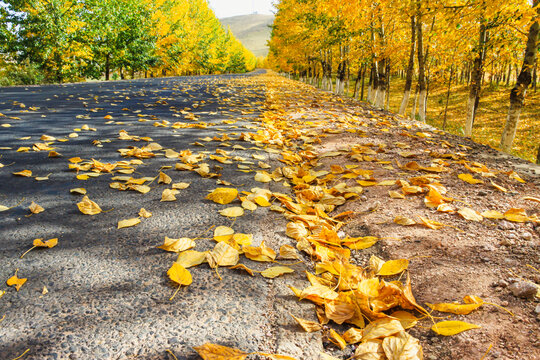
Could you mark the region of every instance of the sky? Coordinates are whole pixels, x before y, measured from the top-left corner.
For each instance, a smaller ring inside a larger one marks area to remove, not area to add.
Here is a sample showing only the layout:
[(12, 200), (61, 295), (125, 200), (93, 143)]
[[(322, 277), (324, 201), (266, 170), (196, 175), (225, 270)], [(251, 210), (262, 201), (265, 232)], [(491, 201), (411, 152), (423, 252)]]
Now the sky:
[(251, 14), (255, 12), (262, 14), (272, 14), (275, 10), (272, 5), (273, 2), (278, 0), (208, 0), (211, 7), (219, 18), (231, 17), (231, 16)]

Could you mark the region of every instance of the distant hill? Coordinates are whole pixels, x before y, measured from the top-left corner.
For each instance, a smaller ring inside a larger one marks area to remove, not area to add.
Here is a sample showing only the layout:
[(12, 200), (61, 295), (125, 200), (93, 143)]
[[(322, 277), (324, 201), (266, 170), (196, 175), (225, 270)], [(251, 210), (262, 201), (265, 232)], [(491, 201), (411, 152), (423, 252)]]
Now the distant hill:
[(242, 43), (246, 48), (252, 51), (255, 56), (266, 56), (268, 53), (268, 49), (267, 42), (270, 38), (271, 30), (269, 26), (273, 23), (274, 17), (273, 15), (251, 14), (231, 17), (220, 19), (220, 21), (225, 28), (229, 27), (233, 33)]

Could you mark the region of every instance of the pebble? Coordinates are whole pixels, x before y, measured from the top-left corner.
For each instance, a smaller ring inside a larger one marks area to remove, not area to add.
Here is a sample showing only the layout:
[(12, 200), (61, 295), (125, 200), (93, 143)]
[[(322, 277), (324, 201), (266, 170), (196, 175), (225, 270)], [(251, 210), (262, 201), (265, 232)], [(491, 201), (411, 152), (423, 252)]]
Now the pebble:
[(530, 241), (532, 240), (533, 236), (530, 232), (523, 232), (521, 235), (521, 237), (523, 240)]
[(498, 228), (504, 230), (510, 230), (515, 229), (515, 225), (505, 220), (504, 220), (499, 223)]
[(535, 309), (535, 313), (538, 314), (540, 314), (540, 304), (538, 304)]
[(537, 286), (534, 284), (530, 282), (524, 281), (519, 281), (512, 284), (508, 287), (510, 289), (514, 296), (522, 298), (530, 298), (534, 296), (536, 294), (537, 290)]
[(508, 238), (505, 238), (503, 239), (499, 242), (500, 247), (501, 246), (510, 246), (514, 245), (515, 242), (512, 240)]

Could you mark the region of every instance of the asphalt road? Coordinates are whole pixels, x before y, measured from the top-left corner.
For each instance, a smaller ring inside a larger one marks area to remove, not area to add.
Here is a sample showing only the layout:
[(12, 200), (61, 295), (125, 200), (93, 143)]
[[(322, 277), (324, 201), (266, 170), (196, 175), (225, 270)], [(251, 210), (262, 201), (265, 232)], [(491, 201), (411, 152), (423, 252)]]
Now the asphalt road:
[[(168, 348), (180, 359), (197, 359), (192, 347), (208, 342), (237, 347), (246, 351), (282, 352), (310, 360), (320, 348), (320, 341), (296, 328), (285, 313), (290, 310), (298, 315), (312, 314), (312, 307), (297, 302), (285, 285), (303, 286), (302, 265), (293, 266), (299, 274), (273, 280), (250, 276), (242, 271), (223, 269), (221, 282), (207, 263), (191, 269), (193, 284), (182, 289), (173, 301), (168, 300), (176, 288), (165, 275), (177, 255), (156, 248), (165, 238), (197, 237), (213, 225), (230, 225), (232, 221), (216, 212), (224, 207), (204, 199), (208, 191), (218, 187), (215, 179), (202, 178), (194, 172), (174, 170), (175, 159), (158, 156), (137, 167), (135, 176), (156, 176), (163, 165), (174, 167), (164, 171), (176, 182), (189, 182), (192, 186), (180, 191), (175, 202), (160, 202), (162, 190), (168, 186), (154, 182), (148, 194), (110, 189), (112, 173), (80, 181), (68, 167), (68, 159), (75, 157), (111, 162), (123, 160), (117, 149), (147, 144), (117, 139), (119, 131), (124, 129), (131, 135), (150, 137), (166, 149), (216, 152), (217, 147), (231, 151), (219, 141), (206, 142), (204, 148), (192, 144), (202, 138), (251, 131), (264, 107), (265, 87), (249, 82), (251, 74), (240, 76), (185, 77), (0, 89), (0, 164), (0, 205), (14, 208), (0, 212), (0, 289), (6, 291), (0, 302), (0, 343), (0, 359), (13, 359), (29, 349), (23, 359), (170, 359)], [(234, 227), (237, 232), (253, 233), (255, 245), (264, 240), (276, 250), (284, 243), (291, 243), (283, 234), (285, 222), (278, 214), (260, 208), (236, 220)], [(237, 163), (228, 166), (209, 159), (210, 166), (223, 166), (222, 178), (243, 190), (265, 186), (253, 180), (253, 173), (238, 172)], [(81, 214), (76, 205), (83, 196), (70, 194), (71, 188), (85, 187), (90, 198), (108, 212), (92, 216)], [(186, 108), (199, 117), (198, 121), (212, 124), (206, 128), (177, 129), (152, 125), (157, 121), (196, 123), (183, 117), (179, 111)], [(52, 144), (61, 157), (49, 158), (48, 151), (16, 152), (21, 147), (32, 147), (44, 134), (69, 141)], [(154, 214), (136, 227), (117, 229), (118, 220), (136, 217), (141, 206)], [(19, 260), (35, 238), (56, 238), (60, 241), (53, 249), (35, 249)], [(272, 154), (252, 149), (232, 151), (232, 155), (250, 158), (255, 153), (265, 156), (268, 163), (276, 162)], [(18, 292), (4, 283), (18, 269), (18, 276), (29, 279)], [(196, 250), (203, 251), (214, 247), (213, 239), (197, 240)], [(28, 207), (33, 200), (46, 210), (30, 216)], [(240, 261), (259, 271), (269, 266), (244, 259)], [(25, 169), (33, 171), (33, 177), (18, 177), (11, 174)], [(240, 144), (248, 148), (252, 144), (228, 140), (231, 145)], [(97, 131), (74, 131), (86, 125)], [(49, 180), (38, 181), (33, 178), (49, 175)], [(75, 139), (67, 136), (74, 132), (79, 135)], [(278, 191), (287, 191), (271, 183)]]

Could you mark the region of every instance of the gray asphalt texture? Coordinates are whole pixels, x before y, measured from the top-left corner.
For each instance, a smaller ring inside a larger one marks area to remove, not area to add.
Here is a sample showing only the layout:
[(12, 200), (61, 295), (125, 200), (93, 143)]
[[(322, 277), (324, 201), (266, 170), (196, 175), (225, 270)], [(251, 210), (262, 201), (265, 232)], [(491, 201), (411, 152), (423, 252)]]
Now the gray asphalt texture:
[[(160, 202), (162, 190), (171, 186), (154, 183), (148, 194), (110, 189), (111, 173), (84, 181), (78, 180), (68, 166), (71, 157), (112, 162), (124, 160), (116, 149), (147, 144), (117, 139), (122, 128), (131, 135), (148, 136), (167, 149), (215, 152), (220, 142), (206, 142), (206, 148), (189, 145), (200, 138), (252, 131), (242, 127), (256, 125), (255, 119), (263, 110), (266, 89), (244, 82), (249, 75), (167, 78), (30, 87), (0, 88), (0, 125), (8, 123), (12, 127), (0, 127), (0, 204), (14, 208), (0, 213), (0, 289), (7, 292), (0, 300), (0, 338), (0, 359), (12, 359), (31, 349), (22, 359), (172, 359), (165, 350), (169, 349), (180, 359), (198, 359), (191, 347), (209, 342), (236, 347), (246, 351), (284, 352), (302, 359), (314, 358), (306, 349), (309, 345), (316, 354), (321, 342), (297, 328), (286, 312), (309, 318), (313, 307), (298, 302), (285, 285), (306, 286), (301, 274), (304, 265), (295, 265), (296, 274), (272, 280), (249, 276), (244, 271), (221, 269), (222, 281), (206, 263), (191, 269), (193, 284), (181, 289), (173, 301), (168, 301), (177, 286), (169, 281), (166, 272), (176, 258), (176, 254), (157, 249), (166, 236), (174, 238), (199, 236), (211, 226), (230, 225), (232, 221), (218, 214), (218, 210), (226, 207), (204, 199), (209, 190), (216, 188), (216, 179), (206, 179), (193, 172), (173, 170), (176, 161), (162, 156), (143, 160), (145, 164), (137, 167), (135, 177), (156, 176), (161, 166), (174, 166), (165, 172), (176, 182), (190, 182), (192, 186), (178, 193), (176, 202)], [(284, 236), (285, 221), (280, 215), (259, 207), (254, 213), (247, 212), (233, 224), (236, 232), (253, 233), (255, 246), (264, 240), (277, 251), (282, 243), (295, 244)], [(21, 146), (32, 147), (43, 134), (63, 138), (85, 124), (98, 131), (78, 131), (79, 137), (53, 144), (62, 157), (48, 159), (48, 151), (15, 152)], [(266, 186), (253, 180), (254, 173), (237, 172), (236, 164), (226, 165), (206, 159), (209, 164), (223, 166), (222, 177), (242, 190)], [(154, 127), (154, 121), (195, 123), (173, 115), (176, 111), (188, 107), (204, 122), (216, 123), (206, 129), (178, 129)], [(90, 198), (108, 212), (92, 216), (81, 214), (76, 205), (83, 196), (70, 194), (69, 189), (85, 187)], [(117, 221), (135, 217), (142, 206), (154, 214), (136, 227), (117, 229)], [(20, 260), (20, 255), (31, 247), (35, 238), (55, 238), (60, 241), (53, 249), (35, 249)], [(19, 276), (29, 279), (18, 292), (4, 283), (17, 270)], [(267, 156), (267, 162), (277, 164), (272, 154), (253, 150), (236, 150), (232, 154), (249, 158), (256, 152)], [(34, 176), (50, 176), (50, 180), (43, 181), (11, 175), (25, 169), (32, 170)], [(201, 238), (194, 249), (201, 251), (213, 248), (215, 241)], [(28, 207), (32, 201), (44, 207), (46, 211), (31, 216)], [(241, 256), (241, 262), (259, 271), (270, 264), (254, 263)], [(136, 110), (158, 119), (140, 122)], [(122, 124), (107, 124), (106, 114)], [(228, 141), (249, 148), (251, 143)], [(221, 123), (231, 119), (241, 119), (235, 124)], [(93, 140), (101, 140), (103, 147), (92, 145)], [(276, 184), (270, 184), (275, 190), (287, 191)], [(42, 295), (44, 285), (50, 292)], [(32, 106), (40, 109), (26, 112)], [(85, 120), (76, 115), (88, 115)], [(26, 104), (24, 108), (13, 101)]]

